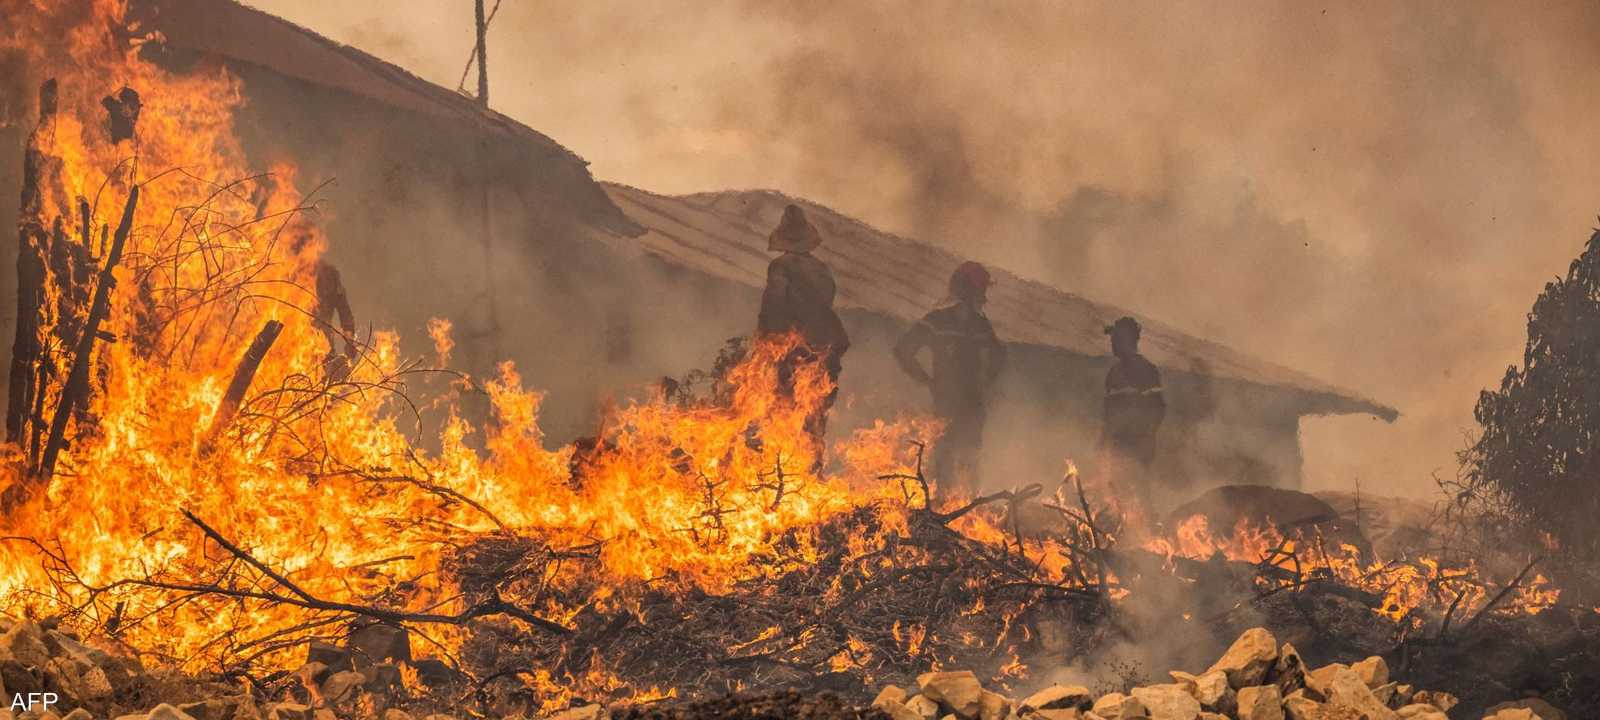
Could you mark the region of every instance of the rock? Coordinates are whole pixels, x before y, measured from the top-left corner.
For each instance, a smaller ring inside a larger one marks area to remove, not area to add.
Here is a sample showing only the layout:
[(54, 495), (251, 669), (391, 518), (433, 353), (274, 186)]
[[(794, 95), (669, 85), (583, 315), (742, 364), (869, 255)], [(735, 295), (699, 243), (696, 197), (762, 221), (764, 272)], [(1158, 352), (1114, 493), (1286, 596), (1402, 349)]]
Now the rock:
[(1414, 703), (1403, 706), (1397, 710), (1397, 715), (1404, 720), (1448, 720), (1448, 716), (1433, 705), (1422, 703)]
[(320, 686), (331, 674), (327, 666), (320, 662), (308, 662), (295, 671), (295, 675), (304, 687), (308, 688)]
[(425, 685), (431, 688), (436, 688), (457, 680), (461, 677), (458, 672), (442, 661), (431, 658), (426, 658), (410, 663), (416, 670), (420, 681)]
[(1541, 720), (1567, 720), (1566, 713), (1540, 698), (1525, 698), (1525, 699), (1497, 704), (1487, 709), (1484, 714), (1489, 715), (1511, 709), (1526, 709), (1531, 711)]
[(978, 716), (980, 720), (1004, 720), (1011, 714), (1011, 703), (1009, 699), (1000, 694), (984, 690), (980, 696), (980, 704)]
[(1283, 707), (1287, 718), (1291, 720), (1365, 720), (1360, 712), (1350, 708), (1321, 703), (1311, 699), (1304, 690), (1296, 692), (1285, 698)]
[(331, 709), (324, 707), (321, 707), (312, 709), (312, 720), (339, 720), (338, 715)]
[(1284, 712), (1282, 707), (1283, 697), (1277, 685), (1249, 686), (1238, 690), (1236, 701), (1236, 715), (1239, 720), (1283, 720)]
[(233, 720), (238, 704), (237, 700), (218, 698), (189, 703), (178, 706), (179, 710), (198, 720)]
[(402, 628), (381, 623), (376, 623), (352, 631), (347, 638), (347, 646), (353, 661), (357, 667), (389, 661), (412, 661), (408, 633)]
[(916, 713), (925, 720), (931, 720), (939, 715), (939, 707), (938, 702), (924, 695), (918, 695), (905, 702), (905, 705)]
[(918, 684), (922, 691), (922, 695), (936, 702), (941, 703), (961, 718), (967, 719), (976, 718), (980, 709), (982, 688), (975, 675), (970, 671), (959, 671), (926, 673), (918, 677)]
[(924, 716), (908, 707), (900, 701), (889, 699), (881, 699), (874, 702), (872, 707), (889, 716), (890, 720), (926, 720)]
[(31, 621), (24, 620), (16, 623), (8, 630), (0, 636), (0, 660), (12, 660), (26, 667), (44, 668), (50, 660), (50, 652), (45, 643), (44, 634), (39, 625)]
[(1202, 708), (1227, 713), (1233, 711), (1236, 701), (1236, 697), (1225, 673), (1221, 671), (1211, 671), (1197, 677), (1191, 691), (1192, 696), (1199, 702)]
[(1326, 701), (1329, 685), (1338, 672), (1349, 669), (1349, 666), (1339, 663), (1335, 663), (1309, 671), (1304, 678), (1304, 683), (1308, 696), (1312, 699), (1320, 701)]
[(355, 671), (341, 671), (331, 675), (321, 684), (321, 691), (324, 698), (331, 704), (337, 706), (342, 706), (353, 702), (358, 695), (367, 679), (362, 673)]
[(1094, 703), (1093, 695), (1088, 689), (1081, 686), (1053, 685), (1029, 695), (1018, 705), (1022, 710), (1065, 709), (1088, 710)]
[(872, 703), (872, 707), (877, 707), (880, 703), (887, 702), (892, 702), (903, 705), (904, 700), (907, 698), (907, 693), (902, 689), (894, 685), (888, 685), (883, 688), (874, 699)]
[(546, 717), (548, 720), (605, 720), (608, 716), (604, 708), (596, 703), (576, 708), (572, 708)]
[(1373, 695), (1391, 709), (1397, 708), (1401, 703), (1396, 702), (1397, 687), (1398, 683), (1390, 682), (1372, 688)]
[(1397, 709), (1406, 705), (1412, 704), (1412, 698), (1415, 691), (1412, 685), (1400, 683), (1395, 683), (1394, 692), (1389, 701), (1391, 707)]
[(267, 711), (267, 720), (311, 720), (310, 708), (306, 705), (295, 703), (277, 703), (270, 706)]
[(1023, 717), (1029, 720), (1089, 720), (1094, 715), (1075, 708), (1058, 708), (1028, 711)]
[(1304, 686), (1304, 679), (1306, 672), (1306, 667), (1302, 658), (1292, 644), (1284, 643), (1280, 649), (1278, 657), (1268, 675), (1268, 681), (1277, 686), (1284, 697), (1296, 690)]
[(1193, 720), (1198, 717), (1201, 710), (1199, 702), (1191, 695), (1183, 685), (1177, 683), (1135, 688), (1130, 693), (1148, 709), (1150, 718), (1154, 720)]
[(1278, 646), (1276, 640), (1268, 630), (1258, 627), (1245, 631), (1206, 672), (1219, 671), (1225, 672), (1230, 686), (1236, 689), (1260, 684), (1268, 669), (1278, 660)]
[(403, 686), (403, 680), (398, 666), (388, 663), (363, 666), (359, 671), (365, 679), (364, 686), (367, 691), (380, 694), (387, 693)]
[(90, 701), (102, 700), (110, 697), (114, 691), (106, 672), (102, 667), (92, 667), (80, 677), (80, 690), (82, 699)]
[(307, 664), (314, 663), (319, 663), (332, 672), (355, 669), (351, 652), (347, 649), (323, 641), (313, 640), (307, 645)]
[(1380, 656), (1372, 656), (1350, 666), (1369, 688), (1375, 689), (1389, 682), (1389, 670), (1385, 661)]
[(1543, 720), (1533, 711), (1526, 708), (1507, 708), (1489, 715), (1485, 715), (1483, 720)]
[(1453, 694), (1437, 691), (1420, 690), (1413, 694), (1412, 702), (1431, 705), (1443, 712), (1448, 713), (1459, 701)]
[(1127, 720), (1149, 717), (1149, 711), (1138, 698), (1120, 693), (1112, 692), (1103, 696), (1092, 705), (1092, 712), (1105, 720)]
[(152, 708), (146, 716), (147, 720), (194, 720), (194, 718), (178, 708), (166, 703), (162, 703)]
[(93, 715), (83, 708), (77, 708), (63, 716), (61, 720), (93, 720)]
[(1355, 709), (1368, 720), (1397, 720), (1397, 715), (1383, 702), (1376, 697), (1359, 674), (1352, 669), (1340, 669), (1334, 675), (1328, 686), (1326, 694), (1327, 704)]

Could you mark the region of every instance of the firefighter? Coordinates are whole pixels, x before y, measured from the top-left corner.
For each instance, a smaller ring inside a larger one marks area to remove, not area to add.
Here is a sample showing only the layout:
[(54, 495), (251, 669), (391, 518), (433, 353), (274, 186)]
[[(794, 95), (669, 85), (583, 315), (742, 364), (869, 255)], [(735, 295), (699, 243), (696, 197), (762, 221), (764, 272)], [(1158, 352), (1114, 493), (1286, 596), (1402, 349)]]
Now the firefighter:
[(802, 342), (779, 366), (779, 389), (792, 397), (794, 369), (805, 363), (821, 362), (834, 387), (819, 407), (807, 418), (806, 429), (820, 442), (825, 433), (828, 412), (837, 396), (837, 386), (842, 367), (842, 358), (849, 346), (849, 338), (833, 306), (836, 290), (835, 280), (828, 266), (810, 253), (822, 243), (821, 233), (807, 219), (799, 206), (788, 204), (778, 225), (769, 236), (769, 251), (782, 253), (770, 263), (757, 323), (757, 339), (766, 339), (797, 332)]
[(1113, 482), (1122, 487), (1132, 486), (1145, 513), (1153, 513), (1153, 478), (1150, 468), (1155, 458), (1157, 432), (1165, 416), (1166, 409), (1159, 369), (1137, 351), (1142, 327), (1132, 317), (1123, 317), (1105, 328), (1116, 360), (1106, 375), (1101, 447), (1108, 457)]
[[(959, 266), (949, 280), (949, 303), (928, 313), (902, 337), (893, 352), (902, 369), (914, 379), (930, 387), (935, 415), (945, 422), (944, 433), (935, 446), (931, 467), (932, 476), (945, 488), (975, 492), (978, 486), (977, 472), (989, 394), (1005, 363), (1006, 351), (983, 312), (987, 291), (992, 282), (988, 271), (979, 263), (967, 262)], [(925, 348), (932, 351), (931, 373), (917, 356)]]

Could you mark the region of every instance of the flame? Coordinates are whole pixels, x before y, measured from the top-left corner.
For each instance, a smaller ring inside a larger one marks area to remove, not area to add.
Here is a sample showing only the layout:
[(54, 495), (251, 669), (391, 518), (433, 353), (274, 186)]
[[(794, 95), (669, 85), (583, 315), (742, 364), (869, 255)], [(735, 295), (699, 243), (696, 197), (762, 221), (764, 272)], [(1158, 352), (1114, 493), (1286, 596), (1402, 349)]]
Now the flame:
[[(1205, 561), (1219, 554), (1231, 561), (1252, 563), (1280, 571), (1275, 578), (1265, 577), (1262, 582), (1270, 586), (1289, 585), (1322, 576), (1349, 587), (1361, 589), (1380, 599), (1372, 611), (1396, 622), (1434, 618), (1471, 616), (1491, 600), (1491, 587), (1474, 561), (1451, 564), (1429, 554), (1412, 559), (1364, 559), (1360, 548), (1342, 543), (1337, 550), (1328, 548), (1320, 536), (1294, 531), (1287, 535), (1270, 522), (1263, 525), (1242, 517), (1228, 535), (1212, 534), (1206, 516), (1198, 514), (1180, 521), (1169, 536), (1153, 538), (1145, 542), (1145, 549), (1168, 556)], [(1518, 585), (1506, 600), (1494, 608), (1497, 612), (1537, 614), (1555, 605), (1561, 593), (1545, 575), (1540, 574)]]

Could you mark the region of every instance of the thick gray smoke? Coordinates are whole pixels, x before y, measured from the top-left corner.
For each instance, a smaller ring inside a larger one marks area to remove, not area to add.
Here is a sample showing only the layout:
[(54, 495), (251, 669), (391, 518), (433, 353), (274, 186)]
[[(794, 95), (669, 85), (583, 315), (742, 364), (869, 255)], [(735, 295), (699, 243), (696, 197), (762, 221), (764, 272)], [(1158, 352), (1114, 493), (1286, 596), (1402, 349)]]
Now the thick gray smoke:
[[(1546, 3), (1533, 12), (1510, 4), (1447, 2), (1261, 6), (912, 2), (786, 5), (748, 2), (642, 3), (613, 0), (573, 6), (506, 3), (490, 34), (494, 105), (564, 142), (591, 161), (597, 175), (665, 192), (770, 186), (817, 200), (887, 229), (928, 239), (1098, 299), (1115, 302), (1397, 405), (1406, 414), (1394, 427), (1363, 417), (1307, 423), (1307, 475), (1312, 484), (1423, 493), (1435, 468), (1449, 473), (1477, 392), (1520, 356), (1524, 314), (1538, 288), (1576, 253), (1600, 204), (1600, 42), (1600, 7), (1588, 2)], [(471, 43), (469, 4), (431, 3), (393, 9), (301, 0), (260, 0), (257, 4), (454, 87)]]

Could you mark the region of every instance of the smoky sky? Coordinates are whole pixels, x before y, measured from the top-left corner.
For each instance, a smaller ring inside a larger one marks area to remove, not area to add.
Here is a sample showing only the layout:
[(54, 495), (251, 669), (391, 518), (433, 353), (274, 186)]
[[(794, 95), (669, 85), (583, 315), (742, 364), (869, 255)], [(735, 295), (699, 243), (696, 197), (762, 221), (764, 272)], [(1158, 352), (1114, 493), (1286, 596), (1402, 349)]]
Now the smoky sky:
[[(585, 156), (597, 177), (670, 193), (760, 186), (807, 197), (888, 230), (925, 239), (1086, 296), (1121, 305), (1399, 407), (1404, 416), (1392, 426), (1364, 416), (1308, 420), (1303, 431), (1310, 485), (1417, 494), (1431, 488), (1430, 473), (1452, 473), (1476, 396), (1519, 358), (1532, 298), (1578, 253), (1600, 210), (1600, 7), (1594, 3), (1150, 3), (874, 1), (861, 3), (637, 2), (538, 3), (505, 0), (490, 31), (491, 104)], [(392, 61), (434, 82), (455, 88), (472, 42), (472, 2), (380, 3), (257, 0), (252, 4)]]

